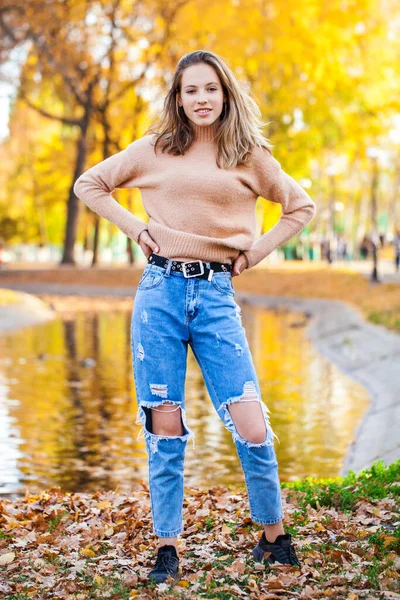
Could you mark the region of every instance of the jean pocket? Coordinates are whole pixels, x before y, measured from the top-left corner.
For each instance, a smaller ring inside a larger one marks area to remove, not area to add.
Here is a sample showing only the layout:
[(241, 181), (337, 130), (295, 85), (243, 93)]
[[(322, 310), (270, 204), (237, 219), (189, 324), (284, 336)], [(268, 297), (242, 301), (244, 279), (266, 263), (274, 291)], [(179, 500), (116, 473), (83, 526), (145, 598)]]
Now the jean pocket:
[(219, 292), (233, 296), (235, 292), (232, 281), (232, 277), (230, 272), (224, 273), (226, 272), (218, 272), (213, 274), (212, 280), (211, 280), (214, 286)]
[(165, 270), (152, 264), (147, 264), (143, 272), (140, 280), (138, 284), (137, 289), (142, 291), (152, 289), (156, 287), (161, 283), (164, 278)]

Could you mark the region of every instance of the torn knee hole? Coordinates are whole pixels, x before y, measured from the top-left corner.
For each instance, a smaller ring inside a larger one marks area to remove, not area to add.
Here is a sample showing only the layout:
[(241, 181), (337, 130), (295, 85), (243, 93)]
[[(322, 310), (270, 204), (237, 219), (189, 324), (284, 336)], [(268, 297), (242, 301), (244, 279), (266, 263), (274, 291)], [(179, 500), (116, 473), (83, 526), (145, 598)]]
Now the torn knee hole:
[[(273, 445), (273, 437), (279, 441), (278, 437), (274, 432), (271, 427), (268, 414), (269, 410), (260, 397), (255, 382), (250, 380), (244, 383), (242, 395), (230, 398), (218, 409), (223, 411), (223, 419), (228, 430), (231, 431), (234, 441), (238, 441), (249, 446), (254, 446)], [(253, 423), (249, 423), (248, 406), (245, 411), (241, 405), (246, 402), (257, 402), (262, 412), (253, 418)], [(235, 408), (230, 409), (231, 405), (240, 407), (238, 410)], [(236, 420), (240, 426), (237, 428)], [(246, 424), (242, 427), (241, 422)]]
[[(245, 401), (249, 401), (249, 398), (243, 399), (227, 407), (228, 411), (229, 411), (235, 427), (239, 435), (244, 441), (259, 444), (263, 443), (267, 441), (267, 427), (263, 418), (263, 414), (259, 400), (252, 398), (251, 402), (258, 404), (258, 414), (256, 418), (253, 418), (253, 423), (242, 425), (240, 419), (242, 418), (248, 422), (248, 415), (242, 412), (235, 416), (235, 408), (231, 409), (233, 407)], [(246, 407), (246, 413), (248, 410)]]
[[(171, 404), (169, 403), (158, 408), (156, 407), (152, 408), (152, 432), (157, 435), (161, 435), (171, 437), (184, 435), (184, 424), (183, 424), (181, 407), (179, 405), (171, 409)], [(179, 411), (179, 415), (177, 414), (172, 417), (156, 414), (153, 411), (160, 413), (170, 413)]]
[[(157, 451), (158, 441), (162, 439), (178, 439), (185, 441), (192, 439), (194, 449), (195, 445), (195, 437), (193, 432), (188, 426), (186, 422), (186, 412), (179, 402), (163, 401), (154, 406), (152, 402), (145, 401), (139, 404), (136, 423), (141, 423), (142, 427), (138, 434), (137, 439), (142, 436), (150, 441), (150, 446), (153, 451)], [(162, 415), (159, 413), (169, 413), (174, 412), (178, 413), (178, 409), (180, 409), (179, 418), (173, 418), (173, 415)], [(154, 421), (158, 421), (154, 428)]]

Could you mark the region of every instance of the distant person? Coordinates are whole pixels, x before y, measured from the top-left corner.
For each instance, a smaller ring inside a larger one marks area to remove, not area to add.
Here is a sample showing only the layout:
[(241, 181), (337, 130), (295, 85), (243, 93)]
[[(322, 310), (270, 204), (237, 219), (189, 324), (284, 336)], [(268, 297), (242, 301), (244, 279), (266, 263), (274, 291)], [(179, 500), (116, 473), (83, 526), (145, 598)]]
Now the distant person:
[(347, 241), (345, 236), (341, 235), (338, 239), (337, 248), (337, 254), (338, 258), (344, 260), (346, 259), (348, 255), (347, 250)]
[(329, 262), (327, 263), (332, 263), (331, 248), (331, 243), (329, 239), (325, 237), (321, 240), (320, 246), (321, 256), (322, 260), (324, 258)]
[(367, 259), (371, 248), (371, 243), (368, 236), (364, 235), (359, 248), (359, 252), (362, 259)]
[(400, 229), (396, 229), (394, 236), (393, 242), (395, 257), (395, 269), (397, 273), (399, 271), (400, 259)]
[(295, 248), (295, 259), (298, 260), (303, 260), (304, 256), (304, 244), (302, 240), (298, 240), (298, 242)]
[[(299, 564), (289, 532), (284, 533), (280, 485), (274, 441), (276, 436), (270, 425), (240, 314), (240, 307), (234, 300), (233, 277), (256, 265), (276, 248), (296, 235), (312, 220), (316, 211), (315, 204), (301, 185), (283, 171), (258, 126), (259, 108), (239, 83), (231, 69), (214, 52), (198, 50), (182, 56), (173, 74), (159, 122), (125, 149), (92, 167), (75, 182), (74, 191), (90, 208), (116, 225), (140, 245), (148, 260), (137, 287), (131, 323), (131, 343), (138, 412), (149, 460), (149, 484), (154, 533), (159, 539), (157, 560), (147, 576), (159, 583), (172, 576), (175, 582), (179, 579), (177, 536), (183, 531), (182, 510), (184, 495), (184, 457), (187, 441), (195, 438), (186, 421), (184, 388), (187, 353), (190, 344), (204, 376), (213, 405), (235, 442), (248, 486), (251, 519), (263, 525), (263, 532), (252, 553), (258, 561)], [(282, 205), (282, 217), (275, 226), (253, 243), (256, 201), (259, 195)], [(110, 194), (118, 187), (139, 188), (149, 220), (147, 225), (120, 205)], [(216, 341), (216, 331), (221, 333), (222, 343)]]

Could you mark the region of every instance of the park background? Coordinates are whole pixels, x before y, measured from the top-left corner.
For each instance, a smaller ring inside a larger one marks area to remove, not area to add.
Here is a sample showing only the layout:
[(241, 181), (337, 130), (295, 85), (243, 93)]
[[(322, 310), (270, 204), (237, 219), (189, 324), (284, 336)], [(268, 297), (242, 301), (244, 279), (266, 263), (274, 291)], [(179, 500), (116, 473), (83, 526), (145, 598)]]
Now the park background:
[[(146, 564), (152, 545), (145, 448), (135, 419), (137, 406), (131, 366), (129, 328), (136, 287), (146, 260), (139, 246), (76, 199), (72, 185), (84, 170), (122, 149), (141, 136), (160, 110), (177, 60), (192, 50), (209, 49), (222, 56), (258, 103), (274, 153), (284, 169), (304, 187), (316, 203), (317, 215), (303, 231), (248, 272), (233, 280), (265, 400), (281, 443), (276, 446), (283, 486), (287, 529), (296, 535), (305, 565), (302, 574), (282, 573), (266, 578), (262, 569), (254, 574), (246, 556), (246, 543), (259, 532), (249, 519), (243, 478), (231, 438), (214, 413), (197, 364), (189, 351), (187, 387), (188, 420), (196, 435), (196, 450), (188, 444), (185, 468), (187, 491), (182, 549), (201, 543), (206, 554), (198, 561), (189, 553), (184, 564), (187, 576), (179, 591), (188, 597), (267, 597), (287, 593), (313, 599), (333, 587), (333, 597), (396, 597), (399, 565), (398, 478), (399, 472), (400, 376), (399, 195), (400, 173), (400, 8), (394, 0), (287, 1), (165, 2), (4, 0), (0, 8), (0, 133), (0, 454), (0, 563), (6, 567), (0, 585), (8, 600), (25, 600), (40, 587), (40, 597), (51, 598), (56, 583), (61, 597), (135, 597), (144, 594), (144, 580), (135, 567)], [(259, 236), (279, 220), (280, 207), (260, 197), (255, 208)], [(139, 190), (116, 190), (114, 197), (143, 221), (147, 221)], [(74, 530), (68, 551), (62, 540)], [(76, 579), (68, 583), (64, 568)]]

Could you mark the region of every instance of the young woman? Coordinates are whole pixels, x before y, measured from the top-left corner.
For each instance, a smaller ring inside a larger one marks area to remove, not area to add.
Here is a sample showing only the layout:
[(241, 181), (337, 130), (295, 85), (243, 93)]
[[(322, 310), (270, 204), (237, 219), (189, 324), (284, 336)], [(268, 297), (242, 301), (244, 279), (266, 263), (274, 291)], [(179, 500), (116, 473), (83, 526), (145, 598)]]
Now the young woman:
[[(272, 156), (269, 142), (261, 135), (260, 109), (238, 82), (232, 72), (220, 57), (210, 51), (196, 51), (184, 56), (178, 63), (157, 129), (152, 129), (121, 152), (92, 167), (75, 182), (74, 192), (94, 211), (109, 220), (140, 245), (148, 260), (137, 288), (132, 318), (131, 337), (134, 375), (138, 406), (138, 423), (142, 423), (149, 461), (149, 484), (154, 533), (159, 539), (157, 559), (149, 574), (158, 583), (167, 579), (169, 574), (177, 581), (180, 577), (176, 538), (183, 528), (182, 509), (184, 490), (184, 455), (187, 441), (195, 438), (186, 421), (184, 390), (188, 344), (192, 349), (202, 371), (209, 394), (217, 413), (232, 434), (245, 476), (251, 518), (265, 527), (252, 555), (261, 562), (269, 552), (268, 561), (300, 565), (289, 534), (284, 532), (280, 485), (273, 433), (268, 416), (269, 410), (261, 398), (260, 388), (241, 317), (241, 307), (235, 302), (232, 278), (253, 267), (276, 248), (301, 231), (315, 215), (315, 203), (298, 183), (281, 169), (280, 163)], [(255, 205), (259, 195), (282, 205), (282, 216), (275, 226), (253, 243), (255, 231)], [(111, 194), (116, 187), (139, 188), (149, 220), (148, 224), (139, 220), (115, 201)]]

